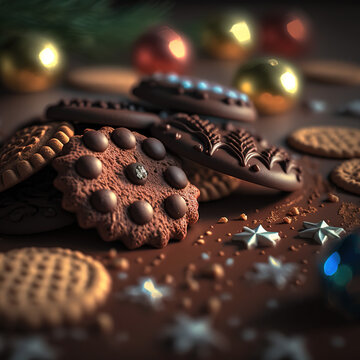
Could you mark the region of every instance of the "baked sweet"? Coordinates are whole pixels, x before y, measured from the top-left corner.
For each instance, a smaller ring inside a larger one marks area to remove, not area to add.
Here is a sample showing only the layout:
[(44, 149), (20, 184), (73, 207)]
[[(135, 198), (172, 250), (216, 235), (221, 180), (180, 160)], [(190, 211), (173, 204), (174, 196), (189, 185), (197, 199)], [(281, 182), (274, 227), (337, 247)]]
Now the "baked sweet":
[(40, 125), (35, 125), (23, 128), (18, 131), (4, 143), (0, 151), (0, 191), (3, 191), (15, 185), (29, 177), (38, 171), (51, 161), (62, 149), (63, 145), (67, 143), (74, 133), (71, 125), (65, 122), (59, 123), (47, 123)]
[(316, 127), (310, 127), (298, 129), (288, 137), (288, 142), (293, 148), (310, 154), (332, 158), (339, 158), (344, 159), (356, 157), (360, 157), (360, 129), (347, 127), (323, 126), (318, 126)]
[(196, 115), (180, 114), (171, 117), (164, 123), (151, 129), (153, 135), (161, 140), (172, 151), (178, 155), (222, 173), (247, 181), (285, 191), (292, 191), (298, 189), (302, 186), (301, 169), (285, 150), (274, 146), (270, 146), (262, 139), (253, 135), (244, 129), (225, 130), (207, 120), (202, 119)]
[(332, 171), (331, 176), (332, 181), (338, 186), (346, 190), (355, 194), (360, 195), (360, 159), (353, 159), (344, 162), (338, 166)]
[(152, 112), (136, 102), (128, 101), (121, 101), (117, 102), (96, 100), (96, 101), (85, 99), (75, 99), (69, 100), (63, 99), (58, 104), (49, 106), (46, 111), (46, 115), (49, 119), (70, 121), (75, 123), (96, 124), (103, 126), (108, 125), (118, 127), (122, 127), (122, 126), (134, 129), (143, 129), (161, 121), (160, 117), (154, 112)]
[(0, 327), (14, 327), (35, 329), (66, 324), (75, 324), (81, 321), (85, 316), (94, 312), (98, 307), (104, 303), (111, 289), (111, 278), (101, 263), (78, 251), (59, 248), (23, 248), (10, 251), (0, 255)]
[(254, 121), (257, 115), (254, 107), (247, 95), (232, 88), (228, 88), (219, 84), (195, 78), (185, 76), (181, 77), (175, 74), (155, 74), (152, 76), (143, 78), (139, 84), (133, 89), (133, 94), (138, 97), (162, 108), (176, 111), (199, 114), (241, 121)]
[(198, 220), (198, 202), (199, 190), (189, 182), (178, 161), (167, 153), (164, 146), (159, 140), (141, 135), (124, 128), (104, 127), (98, 131), (90, 130), (86, 131), (83, 136), (75, 136), (64, 150), (62, 155), (52, 163), (59, 174), (54, 183), (57, 188), (64, 193), (63, 204), (64, 209), (76, 213), (81, 228), (91, 228), (96, 227), (102, 239), (109, 241), (120, 240), (131, 250), (146, 244), (160, 248), (166, 246), (170, 239), (183, 239), (187, 233), (187, 226)]

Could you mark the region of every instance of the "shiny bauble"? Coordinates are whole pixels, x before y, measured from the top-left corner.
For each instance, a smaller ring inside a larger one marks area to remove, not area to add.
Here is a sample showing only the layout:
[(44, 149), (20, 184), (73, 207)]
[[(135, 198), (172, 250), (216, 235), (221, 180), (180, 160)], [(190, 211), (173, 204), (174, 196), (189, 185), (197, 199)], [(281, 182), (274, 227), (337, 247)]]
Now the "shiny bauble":
[(348, 317), (353, 318), (360, 319), (360, 301), (359, 297), (360, 263), (360, 231), (358, 230), (346, 236), (340, 243), (333, 244), (320, 261), (319, 272), (323, 291), (326, 300), (331, 306), (344, 314)]
[(35, 92), (45, 90), (52, 86), (56, 81), (61, 73), (63, 66), (63, 58), (58, 47), (53, 40), (38, 34), (29, 33), (12, 37), (7, 42), (0, 50), (0, 81), (3, 86), (9, 90), (17, 92)]
[(192, 51), (190, 43), (187, 39), (168, 26), (157, 26), (147, 31), (135, 42), (132, 53), (132, 62), (134, 67), (139, 71), (146, 74), (151, 74), (157, 72), (162, 72), (166, 73), (171, 72), (179, 74), (186, 72), (190, 65), (192, 56)]
[(234, 79), (234, 85), (238, 90), (247, 94), (251, 99), (260, 114), (267, 115), (279, 114), (287, 111), (294, 107), (300, 99), (302, 91), (302, 79), (301, 75), (295, 66), (286, 61), (277, 58), (269, 57), (264, 58), (257, 58), (246, 63), (239, 68)]
[(261, 21), (261, 49), (266, 53), (287, 57), (298, 57), (307, 53), (311, 46), (311, 41), (313, 37), (311, 23), (307, 16), (303, 12), (294, 12), (270, 13), (264, 16)]
[(257, 31), (255, 23), (251, 16), (244, 13), (238, 14), (228, 14), (218, 15), (214, 18), (210, 18), (205, 25), (202, 34), (202, 47), (205, 52), (212, 57), (223, 60), (237, 60), (242, 61), (248, 58), (257, 46)]

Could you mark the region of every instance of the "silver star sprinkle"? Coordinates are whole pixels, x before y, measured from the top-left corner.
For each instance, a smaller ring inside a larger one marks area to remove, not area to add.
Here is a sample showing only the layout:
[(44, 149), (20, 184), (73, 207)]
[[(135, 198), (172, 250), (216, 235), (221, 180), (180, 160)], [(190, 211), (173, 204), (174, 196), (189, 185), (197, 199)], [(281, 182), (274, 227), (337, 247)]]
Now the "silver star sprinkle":
[(305, 340), (301, 337), (297, 336), (289, 337), (277, 332), (272, 332), (268, 334), (267, 338), (270, 344), (270, 345), (265, 351), (262, 356), (262, 360), (280, 360), (284, 359), (295, 360), (310, 360), (310, 356), (306, 348), (305, 344)]
[(163, 299), (170, 297), (172, 293), (170, 286), (158, 286), (155, 281), (151, 278), (141, 278), (138, 285), (134, 286), (130, 286), (125, 289), (125, 297), (130, 298), (132, 301), (137, 302), (144, 303), (151, 306), (156, 309), (160, 307)]
[(260, 225), (254, 229), (244, 226), (243, 232), (234, 234), (232, 238), (233, 241), (239, 241), (244, 243), (248, 250), (260, 246), (275, 246), (280, 239), (278, 232), (270, 232), (264, 229), (262, 225)]
[(52, 360), (56, 358), (56, 352), (42, 337), (38, 336), (32, 336), (32, 337), (16, 339), (12, 345), (13, 350), (8, 360), (31, 360), (35, 359), (42, 360)]
[(321, 245), (329, 239), (340, 239), (340, 234), (345, 233), (345, 229), (338, 227), (334, 227), (330, 226), (323, 220), (317, 223), (303, 222), (304, 230), (299, 231), (299, 236), (302, 238), (314, 239), (317, 243)]
[(284, 288), (287, 283), (290, 279), (294, 277), (295, 273), (298, 268), (298, 265), (294, 263), (287, 263), (283, 264), (280, 260), (273, 257), (269, 255), (268, 263), (255, 263), (254, 266), (256, 272), (251, 272), (246, 274), (247, 278), (256, 282), (263, 282), (267, 281), (271, 282), (280, 289)]
[(209, 318), (202, 318), (194, 319), (184, 314), (176, 316), (175, 321), (176, 323), (164, 329), (163, 336), (166, 338), (172, 340), (174, 351), (179, 354), (184, 354), (194, 350), (198, 356), (204, 356), (209, 355), (210, 349), (212, 347), (217, 348), (224, 351), (228, 345), (226, 340), (222, 335), (212, 328)]

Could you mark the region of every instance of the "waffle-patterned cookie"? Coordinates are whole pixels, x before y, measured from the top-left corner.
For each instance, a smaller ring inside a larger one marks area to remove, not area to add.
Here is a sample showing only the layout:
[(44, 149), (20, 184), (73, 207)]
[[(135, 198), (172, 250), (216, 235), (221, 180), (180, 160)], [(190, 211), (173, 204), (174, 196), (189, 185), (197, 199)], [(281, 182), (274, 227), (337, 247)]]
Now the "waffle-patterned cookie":
[(51, 161), (62, 149), (63, 145), (67, 143), (74, 133), (71, 125), (63, 122), (61, 123), (50, 123), (26, 127), (16, 132), (3, 146), (0, 150), (0, 191), (10, 188), (38, 171)]
[(331, 178), (334, 183), (345, 190), (360, 195), (360, 159), (352, 159), (341, 164), (334, 169), (331, 174)]
[(310, 154), (332, 158), (340, 158), (345, 159), (349, 158), (360, 157), (360, 129), (344, 127), (318, 126), (320, 127), (314, 127), (302, 128), (294, 132), (289, 136), (288, 141), (289, 144), (296, 149)]
[(54, 183), (57, 188), (64, 193), (62, 205), (65, 209), (76, 213), (79, 225), (83, 228), (96, 228), (103, 239), (107, 241), (121, 240), (130, 249), (147, 244), (160, 248), (166, 246), (170, 239), (184, 239), (187, 233), (187, 226), (198, 221), (198, 202), (199, 190), (189, 182), (177, 159), (167, 154), (164, 146), (159, 140), (141, 135), (124, 128), (104, 127), (98, 131), (88, 130), (81, 136), (74, 136), (64, 149), (62, 156), (59, 157), (52, 163), (59, 174)]
[(36, 329), (44, 327), (78, 323), (84, 316), (93, 312), (106, 300), (111, 288), (111, 280), (107, 272), (101, 263), (77, 251), (59, 248), (23, 248), (10, 251), (0, 255), (0, 326)]

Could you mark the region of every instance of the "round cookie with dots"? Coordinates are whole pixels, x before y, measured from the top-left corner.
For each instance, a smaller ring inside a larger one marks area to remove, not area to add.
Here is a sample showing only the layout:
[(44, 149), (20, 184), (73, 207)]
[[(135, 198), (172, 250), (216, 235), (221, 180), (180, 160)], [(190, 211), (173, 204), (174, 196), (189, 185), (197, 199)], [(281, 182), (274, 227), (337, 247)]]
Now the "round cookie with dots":
[(254, 121), (257, 116), (255, 108), (248, 96), (244, 93), (239, 92), (235, 89), (226, 87), (220, 84), (205, 80), (187, 76), (180, 76), (176, 74), (167, 74), (157, 73), (151, 76), (143, 78), (138, 85), (133, 88), (133, 94), (139, 98), (164, 109), (195, 114), (204, 115), (241, 121)]
[(198, 221), (198, 202), (199, 190), (189, 182), (178, 161), (167, 153), (163, 144), (155, 138), (149, 138), (124, 128), (103, 127), (99, 130), (86, 130), (82, 136), (74, 136), (64, 148), (63, 154), (52, 163), (58, 173), (54, 185), (64, 194), (62, 204), (67, 211), (75, 212), (80, 226), (84, 228), (96, 228), (104, 241), (121, 241), (132, 250), (146, 244), (159, 248), (165, 247), (170, 239), (184, 239), (187, 233), (187, 226)]

